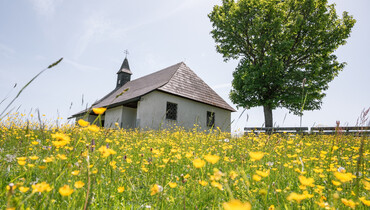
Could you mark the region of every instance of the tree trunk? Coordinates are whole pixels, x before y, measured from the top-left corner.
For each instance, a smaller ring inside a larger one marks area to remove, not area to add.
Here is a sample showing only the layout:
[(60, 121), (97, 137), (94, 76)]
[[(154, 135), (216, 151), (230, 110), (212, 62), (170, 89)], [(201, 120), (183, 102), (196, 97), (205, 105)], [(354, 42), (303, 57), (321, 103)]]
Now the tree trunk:
[(271, 110), (270, 106), (266, 105), (263, 106), (264, 110), (265, 123), (265, 127), (273, 127), (273, 123), (272, 108)]

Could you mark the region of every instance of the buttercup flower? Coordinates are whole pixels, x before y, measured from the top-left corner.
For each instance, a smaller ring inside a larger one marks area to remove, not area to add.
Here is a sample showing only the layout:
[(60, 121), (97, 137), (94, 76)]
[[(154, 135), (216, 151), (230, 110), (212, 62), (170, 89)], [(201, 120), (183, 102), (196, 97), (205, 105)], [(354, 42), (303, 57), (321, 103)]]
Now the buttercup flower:
[(78, 170), (74, 170), (76, 171), (72, 171), (71, 174), (74, 175), (78, 175), (80, 171)]
[(37, 183), (39, 184), (32, 185), (32, 190), (33, 188), (32, 192), (34, 192), (32, 193), (39, 192), (41, 193), (45, 191), (48, 192), (52, 190), (52, 189), (49, 184), (45, 183), (47, 182), (43, 182), (41, 183)]
[(154, 184), (150, 191), (151, 191), (151, 194), (152, 196), (158, 193), (163, 191), (163, 187), (157, 184)]
[(79, 119), (78, 122), (79, 125), (83, 127), (85, 127), (89, 125), (90, 123), (82, 119)]
[(219, 183), (214, 181), (211, 183), (212, 186), (217, 188), (222, 191), (223, 190), (223, 186)]
[(344, 183), (344, 182), (348, 182), (352, 180), (353, 179), (352, 175), (353, 177), (352, 173), (348, 173), (334, 172), (334, 176), (340, 181)]
[(302, 185), (307, 186), (314, 187), (314, 179), (312, 178), (307, 178), (303, 176), (299, 176), (299, 180)]
[(21, 186), (20, 188), (19, 186), (19, 189), (22, 193), (27, 192), (30, 188), (29, 187), (25, 187)]
[(292, 192), (287, 198), (287, 200), (291, 201), (293, 200), (297, 202), (298, 203), (299, 203), (303, 200), (311, 197), (311, 195), (307, 194), (298, 194), (294, 192)]
[(74, 190), (69, 187), (68, 185), (64, 185), (63, 187), (59, 188), (59, 193), (63, 196), (68, 196), (72, 194)]
[(107, 109), (108, 108), (104, 108), (102, 107), (100, 108), (93, 108), (93, 111), (94, 113), (99, 115), (104, 113)]
[(370, 200), (366, 200), (365, 197), (360, 197), (359, 199), (364, 205), (369, 206), (370, 206)]
[(344, 205), (349, 207), (353, 209), (356, 207), (356, 203), (352, 200), (348, 200), (343, 198), (341, 200)]
[(77, 188), (81, 188), (85, 185), (84, 182), (80, 181), (76, 181), (78, 182), (75, 182), (74, 187)]
[(203, 186), (207, 186), (208, 184), (209, 183), (203, 180), (199, 180), (199, 184)]
[(52, 141), (52, 144), (57, 147), (57, 148), (62, 147), (70, 143), (70, 137), (65, 134), (61, 133), (54, 133), (56, 134), (51, 134), (52, 138), (56, 139), (54, 140), (56, 141)]
[(112, 149), (108, 148), (105, 146), (101, 146), (98, 150), (102, 155), (104, 157), (108, 157), (108, 156), (116, 154), (116, 152)]
[(120, 193), (124, 192), (125, 188), (122, 186), (123, 187), (118, 187), (117, 191)]
[(214, 164), (218, 162), (220, 158), (220, 157), (216, 155), (212, 155), (208, 154), (210, 155), (205, 155), (204, 158), (207, 162)]
[(259, 180), (260, 182), (261, 178), (259, 175), (253, 175), (252, 178), (253, 180), (258, 182)]
[(262, 177), (267, 177), (269, 175), (270, 171), (269, 170), (265, 172), (257, 170), (256, 173), (257, 174)]
[(198, 158), (194, 160), (193, 163), (194, 167), (197, 168), (201, 168), (205, 165), (205, 161)]
[(248, 210), (252, 209), (251, 206), (252, 205), (248, 202), (246, 202), (244, 203), (239, 200), (234, 199), (227, 202), (223, 203), (223, 208), (226, 210)]
[(170, 182), (169, 185), (171, 188), (175, 188), (177, 185), (177, 183)]
[(263, 158), (264, 154), (263, 152), (249, 152), (249, 154), (252, 160), (261, 160)]

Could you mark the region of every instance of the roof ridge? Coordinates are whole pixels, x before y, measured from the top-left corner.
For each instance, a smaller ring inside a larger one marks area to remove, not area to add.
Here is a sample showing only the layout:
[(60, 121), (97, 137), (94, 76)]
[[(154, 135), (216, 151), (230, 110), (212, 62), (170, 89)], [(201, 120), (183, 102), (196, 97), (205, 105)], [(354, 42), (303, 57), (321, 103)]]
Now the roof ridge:
[(180, 62), (174, 65), (172, 66), (174, 66), (178, 65), (178, 69), (177, 67), (176, 71), (174, 71), (172, 75), (167, 82), (162, 85), (163, 86), (157, 87), (159, 88), (164, 86), (170, 82), (176, 73), (180, 68), (183, 64), (184, 65), (186, 66), (186, 64), (184, 62)]

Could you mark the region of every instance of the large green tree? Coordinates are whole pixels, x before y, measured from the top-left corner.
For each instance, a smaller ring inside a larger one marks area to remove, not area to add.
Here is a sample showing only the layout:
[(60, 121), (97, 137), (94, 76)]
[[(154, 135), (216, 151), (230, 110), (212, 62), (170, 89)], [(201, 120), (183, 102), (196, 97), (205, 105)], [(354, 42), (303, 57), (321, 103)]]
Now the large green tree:
[(272, 109), (283, 107), (298, 115), (302, 115), (303, 110), (312, 110), (319, 109), (325, 95), (324, 91), (328, 89), (328, 83), (333, 80), (344, 67), (345, 63), (338, 62), (337, 57), (334, 53), (338, 46), (345, 44), (355, 23), (355, 19), (346, 12), (339, 19), (333, 4), (329, 5), (326, 0), (223, 0), (221, 5), (214, 6), (213, 11), (208, 15), (213, 26), (211, 33), (216, 43), (218, 52), (222, 54), (225, 61), (236, 58), (240, 61), (233, 74), (232, 89), (230, 93), (231, 100), (239, 107), (247, 108), (259, 106), (263, 106), (265, 118), (265, 127), (273, 127)]

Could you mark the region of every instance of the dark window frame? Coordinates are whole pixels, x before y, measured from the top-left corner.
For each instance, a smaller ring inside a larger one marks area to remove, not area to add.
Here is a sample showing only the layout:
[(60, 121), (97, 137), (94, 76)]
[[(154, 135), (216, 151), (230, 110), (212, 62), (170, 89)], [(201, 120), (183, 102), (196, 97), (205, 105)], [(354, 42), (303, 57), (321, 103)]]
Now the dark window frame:
[(207, 111), (207, 120), (206, 118), (207, 126), (210, 127), (214, 127), (215, 125), (215, 112)]
[(168, 120), (172, 120), (177, 121), (177, 116), (178, 104), (170, 102), (167, 102), (166, 109), (166, 119)]

